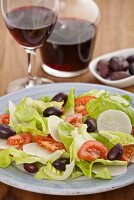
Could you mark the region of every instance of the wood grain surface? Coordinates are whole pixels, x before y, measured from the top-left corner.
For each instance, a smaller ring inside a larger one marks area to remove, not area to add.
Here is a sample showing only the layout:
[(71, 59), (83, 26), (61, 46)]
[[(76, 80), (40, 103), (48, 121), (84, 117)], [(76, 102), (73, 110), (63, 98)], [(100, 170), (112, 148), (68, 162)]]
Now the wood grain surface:
[[(134, 47), (134, 0), (96, 0), (100, 8), (101, 14), (101, 20), (99, 25), (98, 34), (93, 57), (94, 57), (116, 50), (126, 48)], [(3, 21), (0, 11), (0, 95), (5, 94), (8, 84), (13, 80), (22, 77), (26, 75), (26, 56), (24, 51), (12, 38), (8, 32)], [(62, 200), (82, 200), (86, 199), (91, 200), (134, 200), (134, 184), (120, 189), (108, 192), (97, 194), (83, 196), (63, 197), (47, 195), (38, 194), (30, 192), (20, 190), (6, 185), (0, 182), (0, 200)], [(51, 79), (56, 82), (67, 82), (71, 81), (76, 82), (80, 82), (95, 83), (100, 84), (90, 73), (90, 72), (78, 77), (65, 79), (57, 78), (48, 75), (44, 73), (41, 67), (41, 62), (40, 53), (38, 50), (36, 64), (37, 68), (37, 75), (46, 77)], [(134, 92), (134, 86), (124, 89), (128, 91)]]

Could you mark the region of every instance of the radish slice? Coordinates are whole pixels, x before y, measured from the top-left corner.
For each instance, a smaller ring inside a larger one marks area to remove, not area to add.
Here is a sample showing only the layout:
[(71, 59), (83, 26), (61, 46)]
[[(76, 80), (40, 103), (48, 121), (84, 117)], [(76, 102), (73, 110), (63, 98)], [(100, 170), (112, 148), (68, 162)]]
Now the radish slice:
[(53, 115), (49, 117), (48, 120), (48, 130), (51, 135), (53, 139), (59, 142), (61, 142), (60, 138), (58, 134), (57, 128), (59, 124), (59, 123), (63, 121), (62, 119), (54, 115)]
[(2, 150), (12, 147), (7, 144), (7, 140), (5, 139), (0, 139), (0, 150)]
[(119, 131), (125, 133), (131, 134), (132, 130), (132, 127), (131, 122), (127, 114), (121, 111), (117, 110), (107, 110), (100, 114), (97, 120), (97, 127), (98, 131)]
[(52, 161), (53, 161), (61, 157), (64, 152), (64, 150), (58, 150), (52, 153), (46, 150), (42, 147), (38, 146), (38, 144), (36, 143), (31, 143), (23, 145), (23, 151), (28, 154), (33, 156), (37, 156), (45, 159), (46, 161), (46, 162), (51, 160)]
[(113, 166), (102, 165), (104, 164), (97, 163), (97, 164), (93, 166), (92, 170), (95, 174), (99, 173), (105, 166), (110, 172), (112, 177), (113, 176), (118, 176), (127, 172), (127, 166), (120, 166), (122, 165), (118, 166), (120, 165), (116, 166), (118, 165), (115, 166), (111, 165)]
[(24, 169), (23, 164), (18, 164), (20, 165), (15, 164), (15, 162), (12, 162), (12, 165), (16, 168), (24, 172), (29, 173)]

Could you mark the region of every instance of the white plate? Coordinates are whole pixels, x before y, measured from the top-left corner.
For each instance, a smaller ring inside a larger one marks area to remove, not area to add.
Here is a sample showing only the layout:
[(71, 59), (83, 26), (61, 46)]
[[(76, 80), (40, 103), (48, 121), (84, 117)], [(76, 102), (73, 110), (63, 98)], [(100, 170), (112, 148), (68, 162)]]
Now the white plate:
[(124, 56), (125, 58), (128, 57), (128, 56), (133, 54), (134, 56), (134, 48), (128, 48), (130, 49), (125, 49), (117, 51), (112, 52), (107, 54), (105, 54), (92, 60), (89, 65), (89, 69), (90, 71), (98, 80), (107, 85), (119, 88), (123, 88), (128, 87), (134, 85), (134, 75), (131, 76), (120, 80), (109, 80), (104, 78), (100, 76), (96, 69), (97, 64), (100, 60), (104, 59), (108, 60), (114, 56)]
[[(86, 179), (77, 179), (72, 181), (70, 180), (63, 181), (43, 180), (38, 180), (34, 179), (34, 177), (15, 168), (11, 164), (11, 166), (5, 169), (0, 169), (0, 181), (11, 186), (21, 189), (38, 193), (56, 195), (81, 195), (90, 194), (108, 191), (126, 186), (127, 185), (134, 183), (134, 163), (128, 167), (128, 172), (123, 175), (116, 177), (111, 180), (104, 180), (96, 179), (92, 180)], [(9, 99), (16, 103), (22, 98), (28, 96), (38, 99), (37, 98), (43, 95), (49, 95), (53, 96), (59, 92), (63, 92), (67, 93), (70, 89), (72, 87), (76, 88), (76, 94), (82, 93), (88, 91), (92, 89), (102, 89), (107, 90), (113, 93), (128, 94), (134, 99), (134, 95), (128, 92), (110, 87), (105, 86), (101, 85), (90, 84), (78, 83), (58, 83), (56, 84), (50, 84), (29, 89), (25, 89), (15, 93), (9, 94), (0, 98), (0, 113), (5, 112), (8, 106)]]

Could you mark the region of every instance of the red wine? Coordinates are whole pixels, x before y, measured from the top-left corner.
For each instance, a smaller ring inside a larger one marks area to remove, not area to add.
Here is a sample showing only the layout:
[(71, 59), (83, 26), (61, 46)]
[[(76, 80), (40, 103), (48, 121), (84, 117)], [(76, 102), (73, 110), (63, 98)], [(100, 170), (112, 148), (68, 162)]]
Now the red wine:
[(28, 7), (21, 7), (17, 9), (12, 10), (11, 12), (7, 13), (7, 17), (8, 21), (5, 21), (8, 28), (12, 35), (16, 40), (18, 43), (24, 47), (35, 48), (41, 46), (46, 39), (47, 41), (47, 39), (51, 33), (56, 22), (56, 18), (57, 18), (54, 12), (47, 8), (42, 7), (30, 6)]
[(57, 21), (57, 22), (52, 34), (51, 35), (41, 48), (41, 53), (44, 64), (56, 70), (64, 71), (69, 72), (75, 71), (82, 70), (88, 67), (89, 62), (91, 59), (95, 40), (96, 34), (96, 26), (93, 24), (85, 20), (72, 18), (62, 18)]

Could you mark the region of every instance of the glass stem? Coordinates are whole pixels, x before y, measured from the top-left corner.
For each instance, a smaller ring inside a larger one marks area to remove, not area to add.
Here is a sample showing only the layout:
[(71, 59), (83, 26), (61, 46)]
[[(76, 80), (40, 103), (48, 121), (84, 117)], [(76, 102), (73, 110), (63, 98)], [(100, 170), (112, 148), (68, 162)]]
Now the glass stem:
[(31, 49), (33, 50), (26, 49), (27, 56), (28, 62), (28, 67), (27, 71), (28, 81), (26, 87), (32, 87), (34, 84), (36, 78), (35, 73), (35, 61), (36, 49)]

